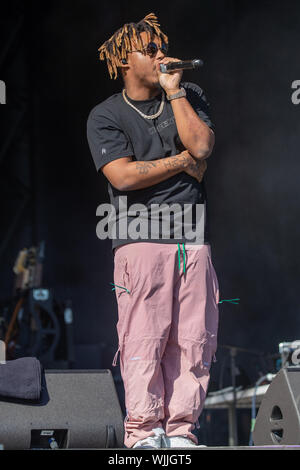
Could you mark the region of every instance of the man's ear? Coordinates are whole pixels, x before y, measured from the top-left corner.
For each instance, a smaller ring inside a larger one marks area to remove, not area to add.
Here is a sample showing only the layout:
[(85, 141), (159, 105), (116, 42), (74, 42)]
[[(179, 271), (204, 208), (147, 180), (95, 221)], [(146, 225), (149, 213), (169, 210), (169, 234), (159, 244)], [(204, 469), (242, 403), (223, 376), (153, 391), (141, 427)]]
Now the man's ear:
[(119, 63), (118, 68), (120, 71), (123, 78), (124, 76), (124, 74), (125, 76), (127, 72), (130, 67), (130, 66), (127, 61), (126, 59), (121, 59)]
[(124, 59), (124, 58), (120, 60), (119, 61), (118, 67), (123, 68), (127, 68), (129, 65), (127, 61), (127, 59)]

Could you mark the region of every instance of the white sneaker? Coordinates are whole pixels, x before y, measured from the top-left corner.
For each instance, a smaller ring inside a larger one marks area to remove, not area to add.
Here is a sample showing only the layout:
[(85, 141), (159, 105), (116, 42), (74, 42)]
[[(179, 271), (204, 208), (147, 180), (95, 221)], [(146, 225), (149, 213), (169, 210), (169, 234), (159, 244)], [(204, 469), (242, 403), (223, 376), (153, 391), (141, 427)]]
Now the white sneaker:
[(196, 448), (203, 447), (207, 447), (204, 445), (198, 445), (193, 441), (190, 439), (184, 436), (173, 436), (169, 437), (165, 435), (162, 439), (163, 439), (164, 447), (167, 448), (183, 448), (192, 447)]
[(156, 428), (152, 430), (155, 434), (155, 436), (149, 436), (146, 438), (142, 440), (137, 441), (132, 448), (145, 448), (143, 449), (150, 448), (161, 448), (162, 441), (162, 437), (165, 433), (163, 429), (161, 428)]

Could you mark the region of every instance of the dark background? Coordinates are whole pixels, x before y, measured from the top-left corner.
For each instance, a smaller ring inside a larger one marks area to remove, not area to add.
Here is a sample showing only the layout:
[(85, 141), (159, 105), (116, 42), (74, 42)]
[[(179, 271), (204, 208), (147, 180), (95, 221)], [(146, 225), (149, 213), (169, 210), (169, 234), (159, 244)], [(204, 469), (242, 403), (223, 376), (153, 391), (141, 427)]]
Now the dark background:
[[(54, 0), (47, 2), (1, 1), (0, 28), (0, 79), (7, 83), (7, 104), (0, 107), (0, 194), (2, 205), (0, 251), (0, 298), (5, 299), (12, 294), (14, 279), (12, 268), (19, 251), (37, 244), (43, 239), (46, 244), (43, 285), (50, 288), (58, 301), (72, 300), (74, 318), (75, 368), (110, 368), (114, 375), (122, 405), (122, 385), (118, 367), (110, 367), (117, 347), (117, 304), (110, 284), (113, 280), (113, 262), (110, 240), (102, 241), (96, 238), (97, 205), (109, 201), (105, 176), (96, 173), (86, 140), (86, 121), (91, 108), (114, 93), (121, 91), (122, 81), (110, 80), (106, 65), (98, 59), (98, 47), (126, 22), (138, 21), (152, 11), (157, 15), (162, 29), (169, 37), (171, 56), (185, 59), (202, 58), (205, 66), (198, 72), (184, 72), (184, 78), (201, 86), (210, 100), (212, 117), (216, 127), (216, 144), (205, 175), (210, 215), (212, 256), (220, 287), (220, 299), (241, 298), (238, 305), (226, 302), (220, 304), (220, 319), (218, 361), (212, 368), (211, 389), (230, 385), (228, 350), (221, 345), (232, 345), (273, 355), (278, 352), (278, 342), (300, 338), (299, 293), (299, 186), (300, 107), (291, 103), (292, 82), (300, 78), (300, 4), (296, 0), (270, 1), (213, 0), (209, 1), (135, 2), (83, 0)], [(226, 412), (204, 412), (202, 438), (210, 445), (226, 444)], [(251, 353), (239, 353), (237, 360), (245, 375), (243, 383), (254, 383), (262, 373), (275, 371), (277, 365), (266, 356), (260, 359)], [(249, 411), (239, 412), (240, 444), (247, 442), (249, 426)], [(219, 423), (213, 433), (209, 420)]]

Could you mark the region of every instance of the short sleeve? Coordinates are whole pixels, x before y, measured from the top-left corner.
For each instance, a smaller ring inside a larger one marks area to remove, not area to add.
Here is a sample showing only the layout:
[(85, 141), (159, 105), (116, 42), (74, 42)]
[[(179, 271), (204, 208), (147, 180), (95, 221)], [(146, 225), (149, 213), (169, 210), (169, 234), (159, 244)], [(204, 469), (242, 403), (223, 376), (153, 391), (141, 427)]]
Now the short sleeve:
[(202, 89), (196, 84), (188, 82), (185, 82), (181, 84), (185, 88), (187, 96), (186, 97), (189, 102), (192, 106), (195, 111), (202, 120), (215, 132), (215, 127), (211, 120), (210, 109), (210, 105)]
[(130, 142), (117, 122), (110, 117), (100, 113), (96, 113), (92, 111), (89, 116), (87, 122), (87, 139), (94, 163), (98, 172), (103, 165), (119, 158), (127, 156), (132, 156), (134, 153)]

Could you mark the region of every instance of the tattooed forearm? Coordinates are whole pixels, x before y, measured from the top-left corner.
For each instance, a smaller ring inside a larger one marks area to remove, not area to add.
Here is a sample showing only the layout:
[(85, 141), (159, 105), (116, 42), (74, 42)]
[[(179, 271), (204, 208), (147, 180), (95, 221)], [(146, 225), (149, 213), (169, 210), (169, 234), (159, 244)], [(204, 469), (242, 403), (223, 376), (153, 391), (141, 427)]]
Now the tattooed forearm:
[(148, 162), (144, 161), (144, 162), (139, 161), (137, 162), (136, 163), (136, 169), (138, 170), (139, 174), (148, 174), (149, 170), (152, 168), (159, 166), (160, 162), (158, 160), (157, 162), (155, 161)]
[(194, 161), (190, 161), (187, 166), (190, 169), (196, 171), (200, 169), (202, 162), (199, 160), (192, 160)]
[(145, 188), (159, 183), (183, 171), (190, 175), (195, 177), (199, 182), (199, 165), (187, 150), (185, 150), (179, 154), (150, 161), (140, 161), (130, 162), (127, 167), (127, 172), (126, 176), (123, 180), (122, 190), (132, 190)]
[(170, 157), (166, 157), (166, 158), (153, 161), (139, 161), (135, 162), (135, 167), (139, 174), (144, 175), (149, 174), (150, 170), (161, 166), (162, 165), (168, 172), (180, 169), (182, 170), (186, 168), (190, 165), (194, 165), (196, 163), (186, 151), (177, 155)]
[(181, 169), (181, 170), (185, 168), (190, 164), (191, 160), (191, 156), (186, 155), (188, 154), (181, 153), (181, 154), (170, 157), (163, 160), (162, 161), (167, 171), (172, 171), (175, 169)]

